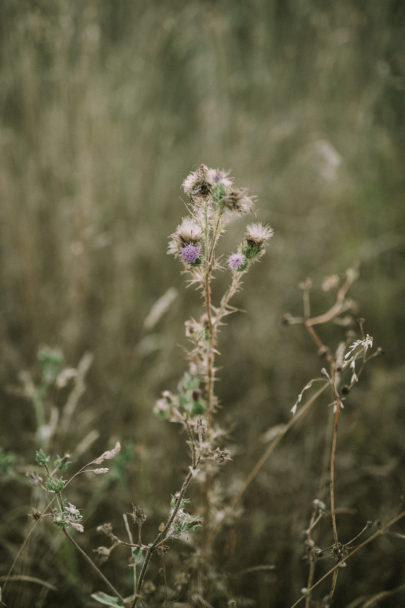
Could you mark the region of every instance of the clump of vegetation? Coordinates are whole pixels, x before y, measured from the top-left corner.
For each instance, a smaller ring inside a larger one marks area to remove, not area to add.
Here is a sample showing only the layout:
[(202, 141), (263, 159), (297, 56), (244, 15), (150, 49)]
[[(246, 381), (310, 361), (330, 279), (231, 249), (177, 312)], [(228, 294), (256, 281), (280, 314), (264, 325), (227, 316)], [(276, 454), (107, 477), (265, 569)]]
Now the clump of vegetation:
[[(190, 197), (186, 205), (188, 212), (170, 238), (168, 252), (179, 260), (190, 285), (196, 287), (202, 296), (203, 308), (197, 320), (193, 317), (185, 323), (186, 335), (191, 345), (186, 351), (188, 366), (175, 391), (165, 390), (153, 409), (157, 417), (182, 426), (189, 457), (187, 472), (171, 498), (166, 517), (150, 540), (146, 539), (144, 528), (147, 518), (142, 507), (133, 505), (131, 510), (122, 515), (127, 539), (123, 539), (109, 522), (98, 525), (97, 532), (107, 537), (109, 544), (97, 546), (89, 555), (74, 536), (85, 534), (84, 518), (85, 504), (78, 507), (67, 498), (72, 482), (82, 475), (106, 476), (110, 469), (103, 463), (116, 459), (121, 451), (121, 443), (91, 460), (65, 480), (65, 473), (71, 463), (69, 454), (54, 458), (45, 451), (53, 436), (66, 432), (84, 388), (84, 377), (91, 363), (89, 354), (83, 358), (77, 369), (63, 368), (63, 354), (58, 350), (42, 347), (37, 355), (41, 370), (38, 387), (28, 373), (21, 374), (21, 394), (33, 404), (37, 426), (36, 469), (26, 471), (30, 483), (43, 493), (44, 504), (32, 512), (34, 521), (4, 580), (4, 594), (27, 544), (40, 522), (49, 520), (59, 529), (108, 590), (90, 593), (93, 601), (110, 606), (154, 606), (219, 605), (238, 606), (249, 605), (249, 598), (236, 595), (232, 589), (232, 574), (222, 567), (218, 541), (229, 533), (244, 514), (237, 507), (279, 442), (323, 394), (330, 393), (331, 426), (329, 455), (320, 464), (319, 496), (313, 499), (309, 524), (302, 534), (308, 568), (307, 583), (292, 608), (305, 601), (306, 608), (317, 604), (332, 605), (341, 570), (353, 555), (404, 517), (405, 509), (384, 523), (368, 521), (348, 540), (343, 541), (338, 529), (339, 500), (336, 496), (336, 467), (338, 428), (345, 401), (358, 382), (367, 364), (383, 352), (378, 348), (373, 350), (373, 338), (364, 331), (364, 320), (356, 317), (355, 306), (347, 293), (358, 275), (356, 269), (349, 269), (343, 282), (336, 275), (324, 281), (324, 291), (336, 291), (335, 301), (323, 314), (311, 315), (311, 279), (300, 284), (303, 296), (303, 316), (284, 315), (283, 324), (304, 326), (325, 365), (320, 370), (320, 377), (311, 379), (303, 388), (291, 410), (290, 423), (265, 433), (270, 443), (230, 501), (225, 497), (217, 478), (222, 466), (232, 459), (232, 452), (227, 445), (230, 433), (217, 421), (219, 407), (232, 407), (219, 402), (216, 392), (219, 331), (226, 325), (225, 319), (238, 310), (231, 303), (250, 267), (262, 257), (274, 230), (258, 222), (247, 224), (243, 237), (234, 250), (225, 254), (218, 254), (218, 243), (232, 221), (255, 211), (255, 202), (245, 189), (236, 188), (229, 173), (202, 165), (185, 179), (182, 190)], [(132, 593), (118, 589), (104, 571), (104, 566), (119, 546), (129, 550), (128, 565), (132, 571)], [(48, 423), (47, 400), (53, 387), (61, 389), (73, 380), (74, 384), (67, 398), (62, 416), (53, 413), (54, 423)], [(346, 337), (333, 349), (321, 340), (317, 327), (332, 323), (342, 326)], [(213, 281), (221, 270), (229, 275), (228, 284), (223, 294), (214, 299)], [(11, 476), (16, 457), (1, 450), (2, 474)], [(155, 559), (160, 559), (163, 585), (157, 584), (150, 578)], [(315, 600), (316, 590), (325, 580), (330, 589)], [(322, 386), (303, 404), (303, 397), (318, 382)], [(273, 564), (262, 564), (245, 571), (274, 570)], [(317, 526), (329, 520), (331, 528), (324, 527), (315, 540)], [(327, 570), (316, 577), (321, 562), (328, 564)], [(177, 542), (177, 557), (171, 557), (171, 546)], [(49, 587), (49, 583), (30, 577), (32, 581)], [(180, 556), (185, 547), (188, 553), (187, 560)], [(357, 323), (360, 338), (353, 330)], [(170, 574), (165, 566), (170, 558)], [(325, 493), (325, 478), (330, 492)], [(196, 488), (190, 500), (192, 484)]]

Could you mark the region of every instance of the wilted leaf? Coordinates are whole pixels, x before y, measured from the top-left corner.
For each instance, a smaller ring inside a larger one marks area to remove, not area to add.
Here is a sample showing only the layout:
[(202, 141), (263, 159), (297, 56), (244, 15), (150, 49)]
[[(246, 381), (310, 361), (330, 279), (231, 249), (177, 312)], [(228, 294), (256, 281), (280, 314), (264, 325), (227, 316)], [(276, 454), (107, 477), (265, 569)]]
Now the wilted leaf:
[(98, 592), (91, 595), (91, 598), (95, 600), (104, 605), (115, 607), (120, 607), (124, 606), (120, 599), (102, 592)]
[(119, 442), (117, 442), (112, 450), (106, 451), (99, 457), (93, 461), (96, 464), (101, 464), (104, 460), (108, 460), (112, 459), (120, 452), (121, 448), (121, 446)]

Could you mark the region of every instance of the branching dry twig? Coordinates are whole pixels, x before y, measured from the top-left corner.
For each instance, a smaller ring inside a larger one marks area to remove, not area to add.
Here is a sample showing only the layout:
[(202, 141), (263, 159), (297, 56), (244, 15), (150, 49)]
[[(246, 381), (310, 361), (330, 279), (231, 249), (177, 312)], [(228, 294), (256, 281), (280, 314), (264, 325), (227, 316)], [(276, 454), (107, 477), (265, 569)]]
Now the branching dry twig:
[[(396, 523), (405, 517), (405, 511), (402, 511), (400, 514), (392, 518), (386, 525), (382, 527), (354, 549), (337, 562), (334, 566), (313, 584), (306, 592), (311, 592), (321, 584), (325, 580), (330, 576), (355, 554), (379, 536), (383, 534), (391, 527)], [(306, 595), (301, 595), (289, 608), (295, 608), (305, 599)]]

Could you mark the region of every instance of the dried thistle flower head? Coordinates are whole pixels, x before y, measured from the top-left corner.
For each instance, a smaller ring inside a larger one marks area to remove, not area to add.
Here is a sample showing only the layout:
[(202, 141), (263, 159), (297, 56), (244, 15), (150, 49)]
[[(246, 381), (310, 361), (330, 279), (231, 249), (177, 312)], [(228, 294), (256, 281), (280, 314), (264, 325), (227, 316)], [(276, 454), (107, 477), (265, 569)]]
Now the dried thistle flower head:
[(170, 237), (168, 251), (168, 253), (179, 257), (182, 249), (190, 245), (197, 247), (202, 239), (202, 230), (199, 224), (191, 217), (184, 217), (174, 233)]
[(212, 180), (212, 170), (202, 163), (196, 171), (190, 173), (183, 182), (182, 187), (185, 193), (191, 197), (205, 197), (209, 195), (214, 184)]
[(104, 534), (109, 537), (113, 534), (111, 522), (107, 522), (101, 525), (100, 525), (96, 528), (97, 532), (99, 532)]
[(240, 189), (232, 188), (225, 194), (221, 200), (222, 205), (229, 210), (240, 215), (244, 215), (252, 211), (254, 206), (254, 199), (247, 194), (247, 189)]
[(248, 243), (251, 242), (254, 244), (259, 246), (262, 245), (272, 237), (274, 233), (271, 227), (258, 223), (248, 225), (246, 229), (245, 237)]
[(109, 559), (111, 551), (112, 551), (113, 547), (108, 548), (104, 546), (100, 546), (95, 549), (93, 549), (93, 553), (94, 553), (97, 559), (98, 564), (101, 565), (107, 561)]
[(229, 172), (222, 170), (209, 168), (203, 163), (196, 171), (192, 172), (187, 176), (182, 185), (184, 192), (197, 204), (207, 198), (211, 195), (215, 202), (219, 202), (227, 192), (232, 185), (232, 178), (229, 177)]
[(144, 511), (142, 507), (137, 505), (133, 505), (132, 507), (132, 511), (131, 515), (135, 524), (142, 526), (144, 524), (147, 518)]
[(184, 217), (181, 223), (178, 227), (176, 232), (181, 240), (182, 244), (195, 244), (200, 242), (202, 238), (202, 230), (200, 226), (194, 219), (189, 217)]

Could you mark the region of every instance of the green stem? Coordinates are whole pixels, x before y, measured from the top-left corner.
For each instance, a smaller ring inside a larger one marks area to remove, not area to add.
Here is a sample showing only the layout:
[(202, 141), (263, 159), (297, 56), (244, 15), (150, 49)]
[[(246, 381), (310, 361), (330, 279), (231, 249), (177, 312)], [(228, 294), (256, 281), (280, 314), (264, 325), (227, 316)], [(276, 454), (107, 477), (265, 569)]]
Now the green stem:
[[(106, 577), (90, 557), (80, 546), (76, 541), (70, 534), (65, 525), (61, 528), (63, 532), (68, 539), (74, 546), (83, 556), (86, 560), (97, 573), (111, 591), (124, 603), (124, 599), (119, 592)], [(61, 514), (63, 517), (63, 496), (61, 491), (56, 493), (59, 509)], [(49, 479), (51, 476), (48, 465), (45, 463), (45, 468), (47, 472)]]
[(64, 526), (62, 530), (67, 538), (81, 554), (86, 560), (89, 564), (97, 573), (99, 577), (103, 580), (106, 585), (113, 593), (116, 597), (120, 599), (122, 603), (124, 603), (124, 599), (119, 592), (105, 576), (102, 572), (88, 555), (70, 534)]
[(207, 268), (205, 278), (205, 287), (204, 291), (205, 297), (205, 305), (208, 321), (209, 339), (207, 359), (206, 395), (207, 401), (208, 427), (210, 431), (212, 424), (213, 408), (214, 363), (215, 355), (214, 351), (216, 332), (212, 317), (212, 299), (211, 288), (212, 272), (214, 264), (214, 256), (215, 248), (219, 235), (219, 228), (222, 215), (222, 211), (218, 212), (207, 262)]
[[(208, 348), (206, 366), (206, 378), (205, 382), (206, 390), (208, 424), (207, 429), (208, 440), (210, 442), (214, 409), (214, 392), (215, 372), (214, 368), (215, 356), (216, 327), (212, 317), (212, 299), (211, 288), (212, 272), (214, 265), (214, 259), (215, 249), (220, 233), (220, 225), (223, 211), (218, 211), (207, 261), (207, 266), (204, 285), (205, 305), (208, 322), (209, 341)], [(206, 474), (204, 492), (204, 511), (205, 533), (205, 542), (206, 550), (209, 551), (211, 543), (211, 510), (210, 506), (211, 500), (210, 494), (211, 490), (211, 475), (207, 470)]]

